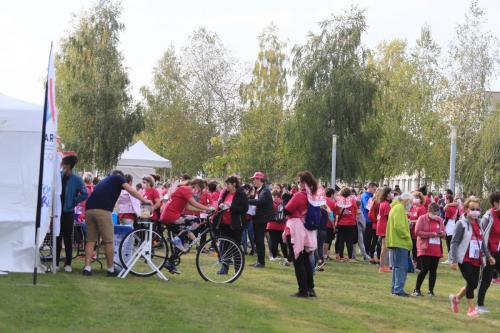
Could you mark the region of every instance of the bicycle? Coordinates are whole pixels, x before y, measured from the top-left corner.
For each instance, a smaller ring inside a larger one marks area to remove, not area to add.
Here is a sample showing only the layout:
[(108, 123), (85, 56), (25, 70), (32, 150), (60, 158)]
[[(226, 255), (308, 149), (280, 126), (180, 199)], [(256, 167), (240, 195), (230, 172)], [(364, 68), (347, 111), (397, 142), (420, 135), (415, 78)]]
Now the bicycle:
[[(185, 224), (174, 224), (165, 226), (158, 222), (155, 230), (150, 231), (148, 227), (141, 226), (142, 222), (138, 222), (136, 227), (123, 238), (120, 244), (119, 251), (120, 260), (124, 269), (128, 269), (129, 261), (137, 252), (141, 251), (145, 253), (142, 259), (137, 261), (130, 271), (133, 275), (146, 277), (156, 274), (157, 270), (173, 265), (178, 267), (182, 256), (190, 252), (194, 247), (198, 245), (195, 262), (199, 275), (206, 281), (217, 283), (232, 283), (240, 277), (244, 269), (245, 259), (242, 249), (232, 238), (218, 235), (218, 225), (223, 211), (219, 211), (214, 217), (214, 223), (209, 221), (213, 213), (207, 214), (202, 218), (186, 218)], [(173, 243), (173, 239), (177, 234), (179, 229), (185, 228), (189, 230), (191, 224), (200, 221), (199, 225), (194, 231), (198, 233), (195, 239), (187, 243), (186, 251), (179, 250)], [(144, 246), (149, 247), (144, 252)], [(163, 234), (167, 231), (167, 237)]]

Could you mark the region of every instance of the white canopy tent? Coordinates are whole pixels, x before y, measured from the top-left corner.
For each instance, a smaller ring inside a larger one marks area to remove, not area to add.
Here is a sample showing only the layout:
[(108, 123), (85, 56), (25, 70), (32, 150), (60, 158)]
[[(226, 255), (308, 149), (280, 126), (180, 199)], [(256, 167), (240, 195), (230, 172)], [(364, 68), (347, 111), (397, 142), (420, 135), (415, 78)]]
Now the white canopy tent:
[(143, 141), (139, 140), (138, 142), (128, 148), (119, 158), (117, 166), (117, 169), (121, 170), (125, 173), (131, 174), (134, 179), (134, 183), (137, 183), (143, 176), (155, 173), (155, 168), (171, 168), (171, 161), (159, 155), (146, 146)]
[[(22, 101), (0, 94), (0, 155), (2, 159), (0, 165), (0, 271), (25, 272), (32, 272), (34, 264), (34, 241), (37, 198), (37, 188), (39, 172), (40, 146), (43, 107)], [(48, 230), (40, 230), (43, 236)]]

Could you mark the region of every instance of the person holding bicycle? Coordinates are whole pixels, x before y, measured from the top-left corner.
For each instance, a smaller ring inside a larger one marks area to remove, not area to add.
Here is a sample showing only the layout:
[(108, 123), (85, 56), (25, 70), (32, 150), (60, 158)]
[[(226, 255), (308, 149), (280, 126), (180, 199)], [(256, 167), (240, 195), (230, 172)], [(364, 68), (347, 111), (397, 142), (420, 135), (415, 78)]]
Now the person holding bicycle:
[[(237, 244), (241, 244), (243, 222), (246, 217), (246, 213), (248, 210), (248, 199), (246, 194), (240, 186), (238, 178), (234, 176), (230, 176), (225, 180), (226, 189), (222, 194), (219, 200), (219, 208), (222, 213), (219, 227), (220, 229), (220, 235), (233, 239)], [(218, 274), (223, 275), (228, 273), (228, 266), (224, 265), (219, 271)]]

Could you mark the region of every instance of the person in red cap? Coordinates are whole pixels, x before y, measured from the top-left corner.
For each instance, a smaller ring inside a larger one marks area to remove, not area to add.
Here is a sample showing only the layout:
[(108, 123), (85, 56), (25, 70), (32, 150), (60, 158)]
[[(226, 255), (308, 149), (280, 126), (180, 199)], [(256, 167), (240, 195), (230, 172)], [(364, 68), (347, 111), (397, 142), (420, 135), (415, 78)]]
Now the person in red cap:
[(264, 243), (266, 226), (268, 222), (273, 220), (274, 216), (273, 198), (270, 191), (265, 182), (266, 178), (263, 172), (258, 171), (251, 178), (256, 189), (255, 194), (255, 198), (249, 200), (250, 205), (256, 206), (256, 212), (253, 220), (254, 228), (254, 237), (258, 259), (256, 263), (251, 266), (256, 268), (261, 268), (265, 267), (265, 241)]

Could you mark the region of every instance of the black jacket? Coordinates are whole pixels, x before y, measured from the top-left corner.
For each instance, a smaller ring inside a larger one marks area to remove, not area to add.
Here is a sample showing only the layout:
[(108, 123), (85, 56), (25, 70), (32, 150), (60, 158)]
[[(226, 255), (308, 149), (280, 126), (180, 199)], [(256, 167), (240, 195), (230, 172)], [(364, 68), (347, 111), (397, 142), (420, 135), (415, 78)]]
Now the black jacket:
[[(241, 229), (248, 210), (248, 199), (245, 193), (242, 188), (238, 188), (233, 199), (230, 207), (231, 223), (231, 229), (236, 230)], [(225, 191), (219, 201), (219, 204), (224, 202), (226, 197), (229, 192)]]
[(249, 204), (256, 206), (256, 214), (254, 217), (254, 222), (258, 224), (263, 224), (274, 220), (274, 214), (273, 199), (270, 190), (264, 185), (258, 193), (258, 199), (249, 199)]

